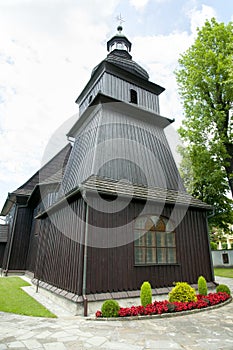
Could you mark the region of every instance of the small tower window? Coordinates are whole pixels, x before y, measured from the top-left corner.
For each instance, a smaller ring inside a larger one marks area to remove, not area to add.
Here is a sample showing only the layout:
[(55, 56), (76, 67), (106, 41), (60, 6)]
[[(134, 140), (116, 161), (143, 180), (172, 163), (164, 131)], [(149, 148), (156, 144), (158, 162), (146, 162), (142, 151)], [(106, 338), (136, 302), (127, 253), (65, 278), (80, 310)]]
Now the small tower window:
[(137, 90), (136, 92), (134, 89), (130, 89), (130, 102), (136, 104), (138, 104)]

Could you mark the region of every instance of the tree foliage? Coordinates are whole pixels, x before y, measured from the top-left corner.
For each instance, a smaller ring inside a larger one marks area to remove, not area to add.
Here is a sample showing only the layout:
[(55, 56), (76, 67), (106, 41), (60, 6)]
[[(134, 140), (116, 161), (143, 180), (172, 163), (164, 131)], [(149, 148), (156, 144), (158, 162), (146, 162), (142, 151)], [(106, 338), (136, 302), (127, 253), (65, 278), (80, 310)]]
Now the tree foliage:
[(228, 196), (229, 190), (233, 196), (233, 119), (232, 115), (233, 101), (233, 23), (226, 24), (218, 23), (214, 18), (204, 24), (201, 29), (197, 28), (197, 37), (193, 45), (180, 57), (179, 62), (180, 67), (176, 74), (180, 94), (183, 104), (185, 116), (182, 126), (179, 130), (179, 134), (187, 147), (180, 149), (183, 157), (181, 170), (186, 186), (191, 194), (216, 207), (216, 216), (212, 218), (212, 224), (226, 228), (228, 223), (233, 223), (232, 201)]

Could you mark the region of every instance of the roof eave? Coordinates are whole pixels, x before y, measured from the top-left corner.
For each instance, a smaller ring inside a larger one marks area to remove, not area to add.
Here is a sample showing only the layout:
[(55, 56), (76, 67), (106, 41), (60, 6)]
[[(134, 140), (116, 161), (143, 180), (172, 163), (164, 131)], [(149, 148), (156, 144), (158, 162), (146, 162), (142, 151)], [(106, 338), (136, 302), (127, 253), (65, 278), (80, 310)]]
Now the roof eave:
[[(1, 211), (0, 216), (4, 216), (8, 215), (8, 214), (12, 208), (14, 204), (20, 204), (25, 205), (29, 196), (30, 195), (22, 194), (18, 194), (14, 192), (10, 193), (8, 193), (8, 196)], [(20, 203), (22, 198), (23, 199), (24, 199), (22, 203)]]
[(106, 95), (99, 91), (95, 97), (91, 102), (89, 106), (83, 113), (73, 126), (66, 135), (68, 137), (74, 137), (77, 131), (90, 114), (94, 111), (95, 107), (101, 104), (110, 103), (117, 103), (119, 108), (123, 108), (125, 112), (132, 112), (134, 116), (138, 115), (143, 116), (148, 116), (149, 121), (155, 123), (155, 118), (157, 118), (157, 121), (160, 127), (165, 128), (169, 125), (175, 121), (175, 119), (170, 119), (162, 116), (146, 109), (138, 105), (134, 105), (134, 104), (116, 99), (110, 96)]

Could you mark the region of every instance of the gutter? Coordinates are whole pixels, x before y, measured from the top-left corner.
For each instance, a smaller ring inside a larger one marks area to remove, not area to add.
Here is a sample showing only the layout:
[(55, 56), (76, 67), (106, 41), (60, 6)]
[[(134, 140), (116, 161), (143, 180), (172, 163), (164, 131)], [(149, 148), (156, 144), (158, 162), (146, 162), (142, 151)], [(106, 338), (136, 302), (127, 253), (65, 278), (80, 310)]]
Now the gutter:
[(209, 225), (208, 221), (210, 217), (211, 218), (215, 216), (215, 207), (213, 207), (213, 209), (212, 213), (208, 216), (206, 216), (206, 222), (208, 235), (207, 235), (209, 250), (209, 254), (211, 265), (211, 275), (212, 275), (211, 277), (213, 282), (215, 283), (215, 278), (213, 262), (212, 251), (211, 252), (210, 239), (209, 229)]
[(41, 213), (36, 216), (35, 215), (35, 219), (40, 219), (44, 217), (44, 216), (48, 216), (48, 215), (53, 209), (57, 208), (57, 207), (73, 197), (74, 196), (82, 191), (82, 187), (76, 187), (72, 192), (67, 195), (59, 200), (59, 201), (55, 203), (50, 207)]

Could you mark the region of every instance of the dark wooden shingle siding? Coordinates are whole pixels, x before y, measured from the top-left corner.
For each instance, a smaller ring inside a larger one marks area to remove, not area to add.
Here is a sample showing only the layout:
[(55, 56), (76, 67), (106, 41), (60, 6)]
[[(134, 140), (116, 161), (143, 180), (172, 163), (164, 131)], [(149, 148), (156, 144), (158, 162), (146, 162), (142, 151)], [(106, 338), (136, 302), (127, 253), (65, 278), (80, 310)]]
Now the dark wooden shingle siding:
[(3, 268), (6, 269), (7, 267), (8, 255), (10, 250), (10, 256), (8, 270), (26, 270), (26, 265), (30, 236), (32, 216), (32, 211), (30, 208), (22, 207), (18, 207), (15, 213), (16, 217), (15, 218), (15, 224), (12, 225), (12, 228), (9, 234), (9, 238), (7, 243), (5, 255), (4, 254)]
[(3, 261), (5, 252), (6, 244), (7, 243), (1, 243), (0, 241), (0, 268), (4, 267), (3, 266)]
[[(134, 242), (114, 248), (106, 249), (88, 247), (88, 262), (87, 293), (95, 293), (108, 292), (111, 285), (114, 291), (135, 290), (139, 289), (143, 281), (150, 281), (154, 288), (172, 286), (174, 281), (186, 281), (189, 283), (197, 283), (198, 276), (202, 275), (206, 277), (207, 281), (213, 281), (209, 251), (207, 230), (205, 213), (200, 210), (189, 209), (181, 222), (175, 230), (177, 251), (177, 265), (134, 266)], [(138, 215), (140, 203), (132, 202), (126, 211), (118, 217), (118, 225), (123, 224), (127, 216), (129, 219)], [(90, 220), (95, 217), (95, 221), (99, 223), (105, 223), (112, 220), (110, 215), (95, 212), (90, 210)], [(116, 241), (118, 235), (133, 235), (133, 223), (131, 227), (131, 232), (126, 232), (124, 227), (115, 229)], [(155, 214), (161, 211), (157, 204), (150, 204), (146, 209), (149, 214)], [(170, 217), (173, 206), (166, 206), (162, 212), (163, 216)], [(178, 223), (179, 216), (183, 215), (183, 208), (176, 208), (176, 217)], [(89, 237), (96, 235), (97, 229), (93, 232), (90, 226), (89, 233)], [(141, 209), (143, 209), (144, 204), (141, 204)]]
[(79, 185), (92, 174), (117, 180), (126, 179), (135, 184), (141, 184), (145, 186), (165, 188), (176, 190), (184, 191), (184, 187), (165, 135), (163, 129), (147, 123), (142, 120), (135, 120), (127, 115), (123, 119), (121, 114), (114, 108), (110, 110), (106, 103), (102, 110), (96, 112), (91, 121), (86, 127), (85, 131), (81, 131), (77, 136), (71, 155), (69, 159), (62, 185), (62, 189), (66, 194)]
[(0, 225), (0, 243), (6, 243), (8, 238), (9, 226), (10, 225)]
[(146, 109), (155, 113), (159, 113), (159, 99), (156, 94), (146, 90), (135, 83), (129, 82), (114, 75), (108, 73), (104, 73), (93, 85), (91, 90), (87, 94), (83, 100), (80, 104), (80, 115), (87, 109), (90, 103), (96, 96), (100, 91), (104, 94), (108, 96), (112, 97), (118, 100), (130, 103), (130, 90), (133, 89), (137, 92), (138, 98), (138, 106)]
[(62, 209), (51, 215), (44, 220), (42, 222), (39, 238), (37, 257), (35, 269), (35, 277), (57, 287), (71, 292), (80, 294), (82, 289), (82, 274), (83, 248), (80, 243), (85, 225), (81, 219), (84, 219), (83, 202), (81, 199)]
[[(31, 227), (30, 238), (28, 251), (27, 262), (27, 270), (33, 272), (34, 272), (36, 264), (37, 253), (38, 247), (38, 239), (40, 231), (41, 224), (42, 224), (41, 220), (33, 219)], [(41, 201), (34, 210), (33, 213), (33, 218), (38, 215), (39, 211), (43, 208), (43, 204)]]
[[(147, 280), (151, 282), (153, 288), (172, 286), (174, 281), (186, 281), (190, 283), (197, 283), (198, 276), (203, 275), (209, 281), (213, 280), (209, 251), (205, 212), (200, 209), (189, 208), (180, 224), (180, 219), (183, 215), (182, 207), (176, 208), (174, 217), (175, 223), (179, 223), (175, 230), (177, 253), (177, 264), (169, 265), (135, 266), (134, 261), (134, 228), (133, 219), (142, 214), (161, 214), (169, 218), (174, 207), (169, 205), (162, 208), (156, 203), (147, 203), (145, 212), (145, 202), (132, 200), (126, 208), (115, 214), (107, 214), (103, 212), (101, 202), (97, 210), (89, 208), (87, 263), (86, 294), (117, 291), (136, 290), (140, 289), (142, 282)], [(52, 214), (52, 223), (49, 218), (43, 220), (42, 230), (40, 234), (40, 241), (36, 271), (36, 277), (55, 286), (78, 294), (82, 293), (83, 261), (83, 251), (78, 242), (86, 227), (77, 220), (76, 213), (84, 218), (84, 201), (80, 199), (70, 205), (69, 209), (66, 207)], [(60, 226), (67, 233), (63, 235), (56, 226)]]

